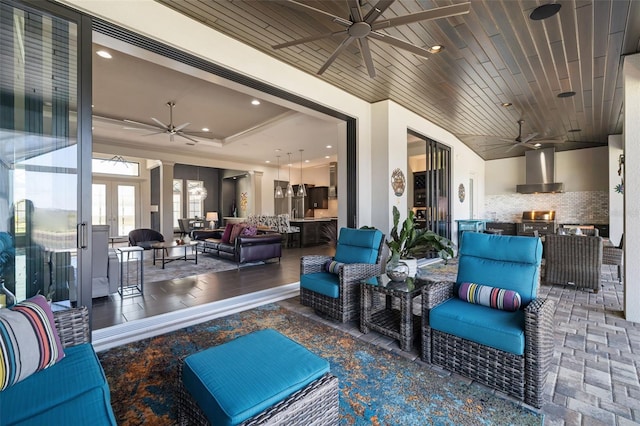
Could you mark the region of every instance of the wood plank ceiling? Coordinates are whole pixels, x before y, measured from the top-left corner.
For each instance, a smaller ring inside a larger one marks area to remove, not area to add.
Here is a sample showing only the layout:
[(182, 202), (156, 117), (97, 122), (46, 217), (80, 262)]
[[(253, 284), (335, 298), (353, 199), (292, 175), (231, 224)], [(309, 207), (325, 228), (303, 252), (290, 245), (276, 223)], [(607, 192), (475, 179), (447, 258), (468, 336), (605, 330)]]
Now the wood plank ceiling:
[[(529, 19), (530, 12), (543, 3), (537, 0), (472, 0), (470, 14), (389, 28), (381, 31), (424, 48), (437, 44), (446, 47), (441, 53), (422, 58), (373, 39), (369, 41), (377, 76), (370, 79), (356, 43), (352, 43), (319, 78), (371, 103), (390, 99), (451, 132), (486, 160), (524, 155), (529, 146), (510, 147), (518, 135), (518, 119), (524, 119), (523, 137), (537, 132), (536, 139), (558, 139), (557, 143), (546, 142), (543, 146), (555, 146), (558, 151), (606, 145), (608, 135), (622, 133), (622, 55), (638, 52), (640, 32), (640, 0), (560, 0), (561, 8), (558, 14), (548, 19), (536, 21)], [(314, 76), (341, 41), (342, 37), (333, 37), (277, 50), (271, 46), (305, 37), (345, 29), (326, 16), (289, 5), (284, 0), (264, 1), (156, 0), (161, 3)], [(461, 2), (446, 0), (398, 0), (385, 10), (381, 18), (386, 19)], [(313, 7), (349, 20), (349, 8), (345, 0), (317, 1), (300, 0)], [(375, 5), (375, 1), (359, 0), (364, 15)], [(558, 98), (558, 93), (574, 91), (574, 97)], [(508, 108), (501, 103), (512, 103)]]

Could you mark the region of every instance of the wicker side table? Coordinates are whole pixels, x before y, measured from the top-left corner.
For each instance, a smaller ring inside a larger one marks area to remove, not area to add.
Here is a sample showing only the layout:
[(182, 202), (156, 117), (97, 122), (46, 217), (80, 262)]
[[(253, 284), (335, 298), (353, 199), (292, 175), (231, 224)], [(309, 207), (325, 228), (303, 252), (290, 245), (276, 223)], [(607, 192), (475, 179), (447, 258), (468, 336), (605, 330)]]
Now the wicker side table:
[[(420, 279), (408, 278), (402, 282), (391, 281), (385, 274), (362, 281), (361, 289), (361, 312), (360, 329), (362, 333), (367, 334), (371, 329), (399, 341), (400, 347), (403, 351), (411, 351), (414, 337), (414, 316), (412, 310), (413, 299), (421, 294), (421, 288), (428, 283)], [(385, 295), (385, 303), (379, 305), (374, 302), (379, 295)]]

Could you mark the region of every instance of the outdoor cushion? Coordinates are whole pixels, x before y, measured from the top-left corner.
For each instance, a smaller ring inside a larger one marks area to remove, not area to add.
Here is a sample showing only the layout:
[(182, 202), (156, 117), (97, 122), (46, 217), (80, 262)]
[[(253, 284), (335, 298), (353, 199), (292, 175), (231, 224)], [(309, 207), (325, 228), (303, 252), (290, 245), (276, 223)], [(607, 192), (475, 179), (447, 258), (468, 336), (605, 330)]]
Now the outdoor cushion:
[(322, 294), (329, 297), (335, 298), (339, 298), (339, 277), (335, 274), (324, 272), (319, 272), (317, 273), (305, 274), (301, 276), (300, 282), (300, 286), (314, 292)]
[(481, 305), (470, 304), (457, 298), (452, 298), (431, 310), (429, 317), (429, 323), (431, 328), (478, 343), (518, 355), (524, 355), (524, 312), (520, 310), (513, 312), (489, 308)]
[(462, 236), (463, 243), (460, 250), (457, 283), (468, 282), (517, 291), (520, 296), (522, 305), (526, 306), (530, 301), (536, 298), (539, 281), (539, 267), (541, 262), (542, 244), (539, 238), (519, 236), (503, 236), (473, 232), (464, 232)]
[(475, 283), (460, 283), (457, 293), (459, 298), (466, 302), (478, 304), (496, 309), (511, 311), (515, 311), (519, 309), (521, 302), (520, 295), (516, 292), (512, 290), (507, 290), (494, 287), (480, 285)]
[(334, 260), (344, 263), (362, 263), (375, 264), (378, 257), (378, 253), (383, 236), (382, 232), (378, 230), (368, 229), (363, 229), (341, 228), (336, 249)]
[(0, 309), (0, 391), (5, 389), (25, 379), (34, 373), (52, 366), (65, 356), (49, 304), (42, 295), (37, 295), (6, 309)]
[(111, 408), (109, 387), (100, 363), (90, 343), (65, 348), (66, 357), (52, 367), (38, 372), (0, 393), (0, 406), (2, 410), (1, 424), (40, 425), (63, 424), (65, 420), (82, 418), (91, 420), (91, 424), (116, 424)]
[(203, 411), (212, 425), (235, 425), (252, 417), (308, 385), (329, 371), (329, 363), (302, 346), (272, 329), (265, 329), (241, 337), (221, 345), (196, 353), (185, 358), (182, 375), (184, 385)]
[(339, 274), (341, 269), (344, 265), (344, 263), (338, 262), (334, 260), (333, 260), (326, 262), (324, 266), (325, 271), (331, 273), (335, 274)]

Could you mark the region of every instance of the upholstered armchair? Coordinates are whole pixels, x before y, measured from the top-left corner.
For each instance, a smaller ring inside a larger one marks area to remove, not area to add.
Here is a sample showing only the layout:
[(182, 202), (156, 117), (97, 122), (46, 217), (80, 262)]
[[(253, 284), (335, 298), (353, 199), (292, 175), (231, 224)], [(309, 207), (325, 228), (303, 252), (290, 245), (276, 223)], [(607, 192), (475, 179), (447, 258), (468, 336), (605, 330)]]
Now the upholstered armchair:
[(360, 316), (360, 281), (381, 274), (383, 270), (383, 261), (386, 248), (384, 234), (378, 230), (341, 228), (334, 257), (317, 255), (305, 256), (301, 257), (300, 298), (301, 304), (313, 308), (319, 313), (341, 322), (347, 322)]
[(579, 288), (593, 289), (596, 294), (601, 286), (601, 273), (603, 261), (603, 241), (601, 237), (580, 235), (562, 235), (550, 234), (545, 237), (545, 281), (554, 284), (572, 284)]
[(422, 328), (422, 359), (506, 393), (538, 408), (542, 405), (544, 387), (553, 351), (553, 317), (555, 306), (553, 301), (537, 298), (542, 250), (541, 239), (521, 236), (505, 236), (471, 232), (464, 232), (460, 249), (456, 282), (433, 282), (423, 287)]

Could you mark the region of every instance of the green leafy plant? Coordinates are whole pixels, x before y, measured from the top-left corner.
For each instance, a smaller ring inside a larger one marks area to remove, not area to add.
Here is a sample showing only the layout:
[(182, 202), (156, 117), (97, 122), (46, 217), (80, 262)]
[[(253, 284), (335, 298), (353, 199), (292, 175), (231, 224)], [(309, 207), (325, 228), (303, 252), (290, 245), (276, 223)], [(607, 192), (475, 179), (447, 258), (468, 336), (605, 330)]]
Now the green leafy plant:
[(396, 260), (404, 258), (414, 257), (420, 253), (425, 253), (429, 251), (435, 251), (439, 257), (446, 260), (454, 256), (453, 243), (448, 239), (437, 234), (430, 230), (416, 228), (414, 212), (410, 210), (407, 217), (403, 222), (400, 229), (399, 224), (400, 213), (396, 206), (393, 206), (393, 221), (394, 225), (390, 233), (391, 239), (386, 241), (391, 253), (392, 259)]

